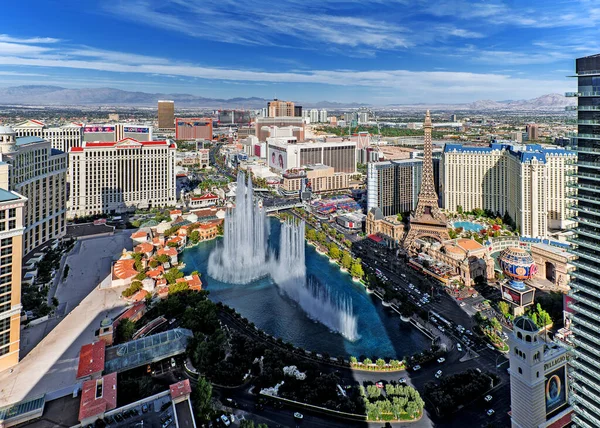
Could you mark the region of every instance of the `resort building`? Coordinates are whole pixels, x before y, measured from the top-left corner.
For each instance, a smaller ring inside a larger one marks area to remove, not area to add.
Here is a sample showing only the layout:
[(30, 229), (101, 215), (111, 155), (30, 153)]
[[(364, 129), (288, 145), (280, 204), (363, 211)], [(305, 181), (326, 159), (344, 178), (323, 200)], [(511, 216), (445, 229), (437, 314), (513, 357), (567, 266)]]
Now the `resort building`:
[(69, 218), (104, 213), (121, 213), (137, 209), (172, 206), (176, 203), (175, 143), (171, 141), (139, 141), (129, 138), (116, 142), (85, 142), (82, 147), (72, 149), (69, 153), (69, 168), (71, 180), (71, 194), (69, 206)]
[(17, 137), (35, 136), (41, 138), (50, 142), (52, 148), (62, 151), (66, 153), (72, 148), (81, 146), (83, 137), (83, 124), (79, 123), (70, 123), (59, 126), (48, 126), (43, 122), (35, 120), (29, 120), (17, 124), (12, 127), (15, 132)]
[(374, 207), (368, 213), (366, 219), (365, 231), (368, 236), (377, 235), (384, 239), (388, 247), (396, 248), (402, 243), (405, 233), (405, 224), (401, 221), (398, 220), (397, 215), (383, 216), (380, 208)]
[(0, 149), (2, 161), (10, 165), (8, 174), (4, 175), (0, 174), (0, 187), (12, 190), (24, 196), (27, 200), (24, 213), (24, 220), (25, 230), (23, 240), (23, 254), (27, 254), (35, 248), (50, 240), (62, 237), (66, 231), (66, 189), (67, 153), (51, 148), (51, 143), (38, 136), (32, 136), (16, 138), (16, 132), (9, 127), (0, 127)]
[(173, 129), (175, 124), (174, 109), (174, 101), (170, 100), (158, 100), (158, 129)]
[(520, 145), (508, 143), (493, 143), (486, 147), (474, 147), (457, 144), (446, 144), (442, 159), (441, 188), (443, 208), (454, 213), (459, 210), (469, 211), (478, 208), (491, 211), (501, 216), (508, 214), (513, 220), (521, 235), (532, 237), (546, 237), (550, 230), (565, 229), (571, 225), (570, 194), (569, 184), (575, 171), (576, 153), (560, 148), (549, 148), (538, 145)]
[[(0, 189), (0, 372), (17, 364), (19, 360), (20, 339), (21, 295), (21, 272), (23, 248), (23, 237), (24, 229), (23, 220), (26, 198), (14, 192)], [(8, 169), (6, 164), (0, 164), (0, 169), (6, 174)]]
[(600, 149), (598, 145), (600, 138), (600, 129), (597, 124), (600, 119), (600, 54), (576, 59), (576, 72), (578, 83), (577, 92), (565, 94), (569, 96), (577, 96), (578, 131), (575, 141), (577, 156), (577, 187), (576, 206), (578, 227), (574, 230), (575, 236), (571, 242), (576, 247), (571, 252), (579, 258), (571, 263), (578, 269), (572, 274), (570, 297), (574, 300), (569, 304), (573, 347), (569, 373), (573, 376), (572, 401), (575, 412), (573, 421), (576, 425), (587, 428), (600, 426), (600, 344), (600, 245), (600, 188), (598, 184), (600, 179)]
[(282, 116), (280, 117), (257, 117), (255, 121), (255, 136), (261, 141), (266, 141), (267, 138), (271, 136), (271, 131), (268, 129), (274, 127), (280, 128), (289, 127), (298, 128), (297, 133), (298, 141), (304, 141), (304, 129), (305, 127), (303, 117), (292, 117)]
[(280, 172), (309, 165), (321, 164), (331, 166), (336, 173), (356, 173), (356, 142), (347, 141), (345, 142), (321, 142), (313, 143), (311, 142), (292, 144), (280, 141), (269, 141), (267, 149), (267, 158), (269, 163), (269, 167)]
[(307, 165), (306, 167), (297, 169), (289, 169), (282, 174), (281, 189), (289, 194), (298, 194), (302, 191), (309, 189), (314, 193), (320, 193), (336, 191), (348, 189), (350, 180), (351, 174), (334, 172), (334, 168), (326, 165), (316, 164), (318, 165)]
[(195, 140), (199, 139), (212, 140), (213, 136), (213, 122), (212, 118), (175, 118), (176, 127), (175, 130), (177, 140)]
[[(367, 167), (367, 212), (376, 207), (380, 208), (384, 217), (412, 211), (416, 208), (418, 197), (421, 187), (422, 159), (405, 159), (392, 161), (376, 162), (368, 162)], [(433, 159), (434, 178), (436, 193), (439, 189), (439, 159)]]
[(153, 136), (153, 131), (152, 126), (135, 124), (86, 124), (83, 130), (83, 141), (90, 142), (106, 142), (119, 141), (123, 139), (129, 138), (141, 141), (151, 141)]
[(295, 116), (295, 106), (294, 102), (288, 101), (283, 101), (276, 99), (272, 100), (267, 103), (268, 117), (276, 117), (287, 116), (291, 117)]

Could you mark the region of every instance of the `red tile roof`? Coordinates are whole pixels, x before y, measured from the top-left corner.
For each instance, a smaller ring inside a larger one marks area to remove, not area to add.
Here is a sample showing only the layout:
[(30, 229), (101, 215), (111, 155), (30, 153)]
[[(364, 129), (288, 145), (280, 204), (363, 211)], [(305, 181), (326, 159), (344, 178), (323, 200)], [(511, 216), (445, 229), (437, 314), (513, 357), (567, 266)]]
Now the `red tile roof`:
[(114, 324), (116, 325), (120, 321), (125, 319), (129, 319), (131, 318), (141, 311), (145, 311), (146, 307), (145, 302), (141, 301), (137, 302), (129, 308), (120, 314), (115, 320)]
[(146, 242), (140, 244), (135, 247), (135, 252), (140, 253), (144, 253), (144, 254), (148, 253), (152, 253), (154, 250), (154, 246), (150, 243)]
[(157, 255), (163, 255), (163, 254), (171, 257), (177, 255), (177, 251), (175, 248), (169, 247), (165, 247), (167, 248), (162, 248), (157, 251)]
[(100, 373), (104, 370), (105, 354), (105, 348), (106, 344), (103, 340), (89, 344), (83, 345), (80, 350), (78, 367), (76, 379), (95, 374)]
[(73, 147), (69, 150), (72, 152), (82, 152), (84, 151), (83, 147)]
[(141, 231), (140, 231), (133, 233), (131, 236), (131, 238), (135, 239), (138, 238), (146, 238), (147, 236), (147, 232)]
[(134, 267), (135, 263), (135, 259), (120, 259), (115, 263), (114, 268), (114, 274), (117, 278), (122, 279), (129, 279), (133, 277), (138, 274)]
[(45, 126), (45, 123), (42, 122), (37, 120), (31, 119), (29, 121), (42, 126)]
[(182, 211), (180, 210), (171, 210), (170, 213), (170, 215), (181, 215), (182, 213)]
[(170, 391), (171, 399), (173, 400), (177, 398), (191, 394), (191, 388), (189, 380), (185, 378), (185, 380), (179, 382), (175, 384), (170, 385)]
[(139, 290), (134, 294), (127, 299), (129, 301), (138, 303), (143, 301), (149, 293), (146, 290), (142, 289), (140, 290)]
[(161, 278), (155, 281), (157, 282), (155, 283), (156, 287), (165, 286), (167, 285), (167, 280), (163, 278)]
[(162, 265), (159, 265), (156, 269), (150, 270), (146, 272), (146, 274), (148, 277), (155, 278), (160, 275), (164, 274), (164, 269)]
[(205, 200), (218, 199), (218, 196), (211, 193), (208, 193), (204, 195), (199, 197), (193, 197), (190, 199), (195, 200)]
[(189, 288), (193, 290), (198, 291), (202, 290), (202, 282), (199, 276), (200, 275), (195, 274), (193, 275), (189, 275), (182, 278), (179, 278), (175, 281), (179, 283), (182, 282), (187, 282)]
[(99, 379), (87, 381), (83, 383), (81, 394), (81, 399), (79, 413), (79, 421), (94, 417), (116, 408), (117, 402), (117, 373), (111, 373)]
[(378, 243), (382, 242), (383, 240), (383, 238), (377, 235), (373, 234), (371, 235), (369, 235), (368, 238)]

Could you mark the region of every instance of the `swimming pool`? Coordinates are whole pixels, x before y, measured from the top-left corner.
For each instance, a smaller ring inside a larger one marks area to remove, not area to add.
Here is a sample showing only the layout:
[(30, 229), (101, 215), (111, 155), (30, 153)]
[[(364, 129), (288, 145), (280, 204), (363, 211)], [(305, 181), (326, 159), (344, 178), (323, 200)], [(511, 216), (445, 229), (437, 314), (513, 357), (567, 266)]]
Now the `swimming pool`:
[(480, 231), (486, 228), (486, 227), (480, 224), (474, 222), (466, 221), (460, 221), (458, 222), (454, 222), (453, 225), (454, 228), (462, 228), (467, 231), (479, 232)]

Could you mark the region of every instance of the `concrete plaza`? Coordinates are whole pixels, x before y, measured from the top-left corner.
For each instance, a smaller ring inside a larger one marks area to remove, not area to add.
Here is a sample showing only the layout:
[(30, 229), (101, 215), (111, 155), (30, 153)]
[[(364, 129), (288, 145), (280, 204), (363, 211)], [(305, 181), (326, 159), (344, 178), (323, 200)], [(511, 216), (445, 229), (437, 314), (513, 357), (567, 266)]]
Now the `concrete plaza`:
[(108, 316), (113, 317), (122, 311), (126, 305), (120, 295), (124, 287), (100, 289), (99, 284), (110, 274), (111, 262), (124, 248), (131, 249), (130, 230), (111, 236), (96, 238), (79, 241), (65, 261), (70, 267), (68, 277), (59, 283), (56, 293), (61, 315), (40, 324), (22, 330), (21, 343), (25, 355), (19, 364), (11, 370), (0, 372), (0, 406), (20, 401), (25, 398), (48, 394), (52, 398), (63, 395), (67, 391), (71, 392), (78, 383), (75, 378), (78, 362), (78, 355), (81, 346), (94, 340), (94, 331), (99, 328), (100, 321)]

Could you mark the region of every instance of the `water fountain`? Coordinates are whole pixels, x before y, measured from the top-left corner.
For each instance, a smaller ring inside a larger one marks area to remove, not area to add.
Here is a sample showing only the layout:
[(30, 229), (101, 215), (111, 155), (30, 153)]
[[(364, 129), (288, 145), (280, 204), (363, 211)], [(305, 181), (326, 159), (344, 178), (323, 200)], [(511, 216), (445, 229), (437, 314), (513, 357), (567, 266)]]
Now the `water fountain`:
[(269, 274), (267, 263), (267, 222), (264, 210), (254, 203), (252, 182), (249, 176), (247, 185), (244, 181), (244, 174), (240, 172), (237, 179), (236, 205), (234, 209), (227, 210), (224, 226), (224, 244), (211, 253), (208, 266), (208, 274), (219, 281), (237, 284), (245, 284)]
[(239, 172), (237, 182), (236, 207), (227, 211), (225, 219), (223, 245), (218, 247), (210, 254), (208, 264), (208, 275), (220, 281), (236, 284), (247, 284), (260, 278), (270, 275), (281, 291), (300, 306), (305, 313), (312, 319), (322, 323), (332, 330), (341, 333), (346, 339), (353, 341), (358, 339), (357, 317), (353, 313), (352, 300), (340, 294), (332, 292), (327, 284), (323, 284), (312, 277), (307, 281), (305, 255), (305, 221), (289, 221), (282, 224), (279, 246), (279, 253), (278, 257), (268, 251), (268, 235), (265, 211), (254, 202), (252, 184), (250, 179), (245, 183), (244, 174)]

